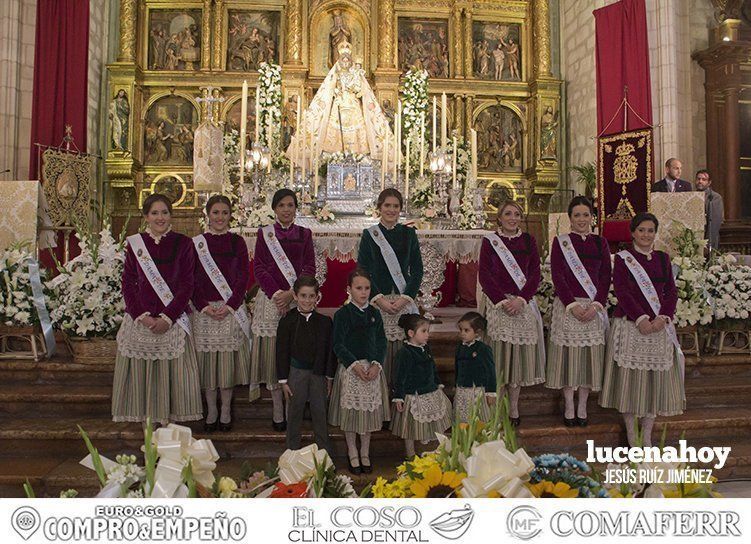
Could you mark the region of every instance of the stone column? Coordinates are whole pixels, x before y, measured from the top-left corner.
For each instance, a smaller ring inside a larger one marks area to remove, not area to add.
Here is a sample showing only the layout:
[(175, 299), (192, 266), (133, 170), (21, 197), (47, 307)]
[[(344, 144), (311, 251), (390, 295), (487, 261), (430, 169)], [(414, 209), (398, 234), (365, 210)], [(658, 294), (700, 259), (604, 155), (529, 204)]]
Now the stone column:
[(287, 0), (286, 23), (287, 30), (286, 45), (285, 64), (302, 65), (303, 32), (303, 9), (302, 0)]
[(395, 68), (394, 40), (395, 32), (394, 24), (395, 20), (394, 13), (394, 0), (379, 0), (378, 5), (378, 68), (383, 69), (391, 69)]
[(533, 12), (534, 73), (536, 78), (540, 78), (551, 77), (551, 61), (549, 11), (549, 5), (548, 0), (533, 0), (532, 8)]
[(223, 60), (224, 50), (222, 46), (223, 30), (223, 4), (224, 0), (216, 0), (214, 8), (214, 28), (213, 45), (214, 43), (212, 64), (213, 70), (221, 70)]
[(740, 133), (739, 110), (739, 87), (734, 85), (727, 88), (724, 92), (725, 108), (724, 107), (725, 119), (726, 143), (722, 159), (725, 171), (725, 193), (723, 197), (727, 214), (726, 218), (727, 222), (739, 221), (741, 213), (740, 173)]
[(120, 36), (118, 62), (125, 63), (131, 63), (135, 62), (136, 48), (137, 0), (121, 0), (120, 9)]
[(455, 78), (461, 78), (464, 74), (464, 64), (463, 60), (464, 54), (463, 40), (461, 39), (462, 33), (462, 17), (461, 8), (455, 7), (451, 14), (452, 35), (454, 44), (453, 59), (451, 59), (452, 73), (451, 75)]

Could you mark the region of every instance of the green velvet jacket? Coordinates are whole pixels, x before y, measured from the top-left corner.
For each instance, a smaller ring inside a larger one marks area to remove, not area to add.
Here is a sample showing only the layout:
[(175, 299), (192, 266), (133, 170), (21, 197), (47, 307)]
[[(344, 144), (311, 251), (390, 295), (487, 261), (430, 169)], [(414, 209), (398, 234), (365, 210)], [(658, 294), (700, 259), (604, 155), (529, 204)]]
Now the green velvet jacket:
[(414, 299), (418, 293), (423, 276), (423, 264), (417, 237), (415, 229), (397, 223), (392, 229), (388, 229), (379, 223), (379, 230), (394, 250), (406, 282), (405, 293), (399, 293), (394, 283), (380, 249), (367, 229), (364, 229), (360, 243), (357, 261), (358, 266), (368, 271), (371, 276), (371, 297), (381, 294), (404, 294)]
[(420, 347), (406, 344), (403, 348), (399, 350), (396, 356), (397, 374), (393, 384), (394, 392), (394, 400), (403, 400), (406, 394), (424, 394), (434, 392), (441, 384), (437, 372), (435, 362), (428, 346)]
[(478, 340), (470, 346), (461, 344), (457, 347), (455, 357), (455, 369), (456, 385), (459, 387), (467, 387), (480, 386), (484, 387), (487, 393), (494, 393), (496, 390), (496, 373), (494, 360), (491, 348), (486, 344)]
[(359, 360), (376, 361), (383, 364), (385, 358), (387, 343), (380, 311), (370, 304), (364, 311), (352, 303), (348, 303), (335, 313), (333, 321), (333, 350), (340, 363), (346, 367)]

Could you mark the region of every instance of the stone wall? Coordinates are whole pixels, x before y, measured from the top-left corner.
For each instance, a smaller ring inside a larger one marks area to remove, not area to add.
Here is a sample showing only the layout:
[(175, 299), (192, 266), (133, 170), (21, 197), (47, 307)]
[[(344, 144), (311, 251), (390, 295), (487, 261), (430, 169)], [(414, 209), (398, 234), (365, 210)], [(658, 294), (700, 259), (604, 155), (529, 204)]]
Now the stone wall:
[(106, 73), (106, 51), (107, 53), (109, 3), (98, 0), (90, 0), (88, 70), (88, 97), (87, 120), (87, 144), (88, 152), (102, 156), (103, 139), (100, 132), (101, 108), (107, 108), (108, 100), (102, 100), (102, 84), (102, 79)]
[(10, 169), (10, 173), (0, 174), (0, 179), (27, 179), (31, 145), (30, 141), (35, 33), (36, 0), (3, 0), (0, 4), (0, 128), (0, 171)]

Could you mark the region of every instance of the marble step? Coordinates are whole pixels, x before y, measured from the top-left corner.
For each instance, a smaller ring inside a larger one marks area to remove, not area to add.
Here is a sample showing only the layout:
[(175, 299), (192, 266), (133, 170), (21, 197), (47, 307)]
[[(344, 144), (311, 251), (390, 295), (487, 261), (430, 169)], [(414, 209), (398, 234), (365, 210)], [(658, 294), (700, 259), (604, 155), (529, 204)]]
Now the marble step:
[[(109, 417), (111, 405), (111, 385), (15, 384), (0, 390), (0, 417), (57, 417), (61, 415), (86, 417), (90, 416)], [(719, 375), (711, 376), (688, 377), (686, 383), (687, 404), (689, 408), (736, 406), (751, 405), (751, 379), (739, 379), (733, 376)], [(563, 407), (561, 393), (539, 385), (523, 389), (520, 398), (520, 411), (523, 416), (554, 414), (560, 413)], [(268, 391), (262, 388), (262, 399), (252, 403), (247, 402), (247, 387), (237, 386), (233, 400), (233, 414), (236, 419), (267, 419), (271, 417), (271, 399)], [(591, 414), (610, 412), (597, 406), (597, 393), (591, 393), (588, 405)], [(454, 387), (448, 384), (445, 390), (449, 397), (453, 397)]]

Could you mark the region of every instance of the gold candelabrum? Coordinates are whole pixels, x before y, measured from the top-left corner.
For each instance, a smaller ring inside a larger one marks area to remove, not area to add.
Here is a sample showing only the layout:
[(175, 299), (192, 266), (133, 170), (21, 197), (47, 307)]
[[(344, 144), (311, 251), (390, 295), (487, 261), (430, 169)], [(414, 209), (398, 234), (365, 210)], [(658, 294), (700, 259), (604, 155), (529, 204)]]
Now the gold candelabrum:
[[(248, 128), (255, 125), (255, 102), (243, 109), (240, 98), (243, 81), (257, 91), (259, 63), (272, 62), (282, 66), (282, 120), (279, 129), (282, 152), (286, 148), (297, 122), (298, 102), (305, 111), (336, 58), (336, 45), (345, 40), (351, 44), (353, 60), (360, 64), (393, 128), (402, 75), (411, 65), (428, 70), (430, 100), (445, 93), (446, 131), (468, 142), (476, 130), (477, 179), (486, 187), (486, 209), (491, 215), (499, 201), (493, 195), (502, 194), (523, 200), (531, 213), (546, 214), (548, 201), (561, 181), (561, 127), (566, 125), (561, 106), (561, 81), (553, 75), (548, 0), (309, 0), (121, 0), (120, 5), (120, 38), (115, 62), (109, 65), (109, 88), (102, 108), (107, 126), (106, 177), (100, 188), (117, 228), (129, 214), (137, 217), (137, 206), (146, 194), (163, 191), (174, 200), (178, 224), (187, 232), (198, 231), (198, 197), (192, 189), (194, 129), (209, 115), (228, 134), (238, 129), (244, 111)], [(242, 161), (254, 171), (265, 170), (276, 158), (253, 145)], [(195, 98), (210, 86), (214, 101), (200, 102)], [(438, 157), (428, 157), (431, 171)], [(433, 137), (426, 125), (426, 141)]]

